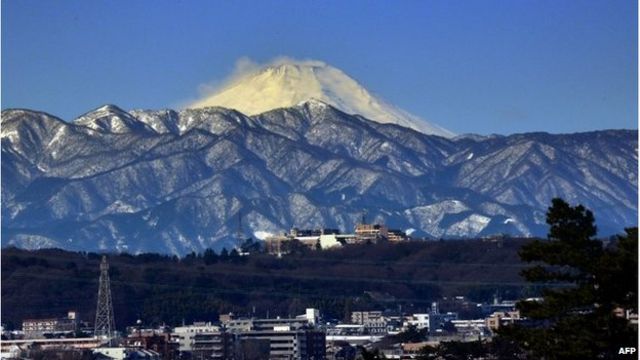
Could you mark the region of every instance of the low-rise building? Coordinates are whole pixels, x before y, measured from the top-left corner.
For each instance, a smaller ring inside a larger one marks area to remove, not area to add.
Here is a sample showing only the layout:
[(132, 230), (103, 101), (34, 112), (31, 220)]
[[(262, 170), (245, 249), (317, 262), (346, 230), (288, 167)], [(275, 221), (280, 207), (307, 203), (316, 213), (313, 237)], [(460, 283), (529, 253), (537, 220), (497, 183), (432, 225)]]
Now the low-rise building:
[(416, 313), (409, 316), (405, 322), (405, 327), (414, 326), (417, 330), (426, 329), (428, 331), (432, 328), (430, 325), (430, 321), (432, 317), (430, 313)]
[(503, 312), (507, 312), (516, 310), (516, 301), (512, 300), (507, 300), (499, 301), (496, 297), (492, 303), (484, 303), (480, 305), (482, 311), (484, 315), (491, 314), (499, 311)]
[(326, 331), (327, 335), (339, 335), (343, 336), (350, 335), (357, 336), (364, 335), (366, 331), (365, 330), (364, 325), (360, 324), (338, 324), (327, 328)]
[(291, 252), (294, 241), (313, 250), (320, 249), (327, 249), (342, 246), (347, 243), (351, 243), (355, 236), (351, 234), (341, 234), (338, 230), (334, 229), (302, 230), (294, 228), (287, 234), (270, 236), (265, 239), (265, 246), (268, 253), (280, 256)]
[(280, 317), (272, 319), (234, 319), (227, 323), (223, 324), (226, 330), (238, 333), (241, 332), (254, 331), (269, 330), (273, 330), (274, 327), (278, 327), (287, 326), (293, 328), (309, 327), (309, 321), (305, 318), (278, 318)]
[(2, 340), (0, 343), (0, 352), (4, 353), (10, 351), (17, 349), (23, 349), (29, 347), (36, 347), (43, 350), (56, 349), (93, 349), (105, 344), (104, 340), (94, 337), (87, 338), (65, 338), (43, 339), (32, 339), (10, 340)]
[(125, 347), (101, 347), (93, 350), (94, 354), (100, 355), (109, 359), (118, 360), (132, 360), (136, 359), (155, 360), (161, 360), (160, 354), (154, 351), (135, 348)]
[(436, 310), (429, 313), (419, 313), (413, 314), (406, 319), (404, 325), (405, 328), (409, 326), (415, 326), (417, 330), (425, 329), (431, 333), (442, 327), (446, 323), (457, 319), (458, 317), (457, 313), (451, 312), (444, 313), (440, 313)]
[(194, 324), (177, 327), (174, 328), (171, 334), (172, 341), (178, 344), (178, 350), (181, 352), (190, 352), (194, 350), (195, 335), (202, 333), (216, 333), (220, 332), (221, 328), (209, 322), (195, 322)]
[(356, 311), (351, 313), (351, 322), (354, 324), (362, 325), (366, 334), (386, 334), (387, 330), (387, 319), (383, 315), (382, 311)]
[(378, 224), (368, 224), (360, 223), (362, 224), (357, 224), (355, 228), (356, 242), (361, 243), (369, 242), (374, 243), (381, 241), (386, 241), (388, 238), (388, 229), (386, 226)]
[(376, 243), (382, 241), (390, 241), (394, 242), (403, 241), (408, 239), (406, 233), (400, 230), (390, 230), (385, 225), (375, 224), (366, 224), (362, 223), (356, 225), (354, 234), (343, 234), (337, 229), (317, 229), (309, 230), (293, 228), (288, 233), (279, 235), (270, 236), (265, 239), (265, 246), (268, 253), (275, 255), (281, 256), (292, 251), (291, 247), (294, 239), (300, 244), (314, 250), (319, 249), (327, 249), (350, 244)]
[(146, 329), (130, 327), (127, 330), (127, 336), (121, 339), (121, 344), (126, 347), (132, 348), (136, 348), (144, 350), (150, 350), (159, 353), (163, 359), (173, 359), (178, 352), (178, 343), (174, 341), (167, 329)]
[(259, 348), (260, 343), (269, 342), (269, 350), (265, 358), (272, 359), (297, 359), (301, 360), (324, 359), (326, 349), (325, 332), (315, 327), (319, 322), (320, 315), (317, 309), (306, 309), (305, 314), (294, 318), (256, 319), (233, 319), (223, 324), (225, 330), (234, 335), (237, 348), (247, 348), (243, 344), (253, 344), (251, 348)]
[(352, 311), (351, 314), (351, 322), (354, 324), (364, 324), (370, 321), (376, 321), (383, 318), (382, 311)]
[(318, 310), (310, 308), (302, 315), (292, 318), (258, 319), (237, 319), (230, 315), (221, 317), (221, 325), (217, 326), (210, 323), (197, 323), (193, 325), (178, 327), (172, 332), (172, 338), (179, 346), (180, 351), (190, 353), (192, 357), (212, 359), (242, 359), (246, 358), (275, 359), (298, 359), (302, 360), (325, 359), (325, 332), (316, 328), (320, 321), (320, 314)]
[(66, 318), (27, 319), (22, 321), (22, 329), (26, 338), (36, 338), (43, 337), (44, 334), (69, 333), (76, 332), (79, 327), (79, 317), (77, 311), (69, 311)]
[(464, 342), (469, 341), (473, 341), (481, 339), (490, 338), (492, 335), (490, 331), (486, 325), (485, 319), (466, 319), (462, 320), (452, 320), (451, 323), (455, 328), (455, 333), (445, 334), (448, 336), (453, 336), (456, 340), (454, 341), (460, 341)]
[(193, 338), (192, 348), (191, 352), (194, 358), (219, 359), (229, 359), (233, 358), (235, 340), (234, 335), (223, 329), (219, 331), (209, 332), (203, 332), (195, 334)]
[(409, 238), (405, 232), (398, 229), (389, 229), (387, 233), (387, 240), (391, 242), (396, 242), (405, 241), (409, 239)]
[(326, 350), (325, 337), (325, 332), (307, 328), (296, 328), (289, 325), (282, 325), (280, 326), (275, 326), (270, 330), (253, 330), (236, 334), (238, 340), (242, 341), (253, 340), (268, 340), (270, 345), (268, 359), (292, 359), (301, 360), (324, 359)]
[(513, 311), (503, 311), (495, 312), (485, 319), (486, 327), (492, 331), (499, 329), (500, 327), (508, 324), (512, 324), (521, 319), (519, 310)]

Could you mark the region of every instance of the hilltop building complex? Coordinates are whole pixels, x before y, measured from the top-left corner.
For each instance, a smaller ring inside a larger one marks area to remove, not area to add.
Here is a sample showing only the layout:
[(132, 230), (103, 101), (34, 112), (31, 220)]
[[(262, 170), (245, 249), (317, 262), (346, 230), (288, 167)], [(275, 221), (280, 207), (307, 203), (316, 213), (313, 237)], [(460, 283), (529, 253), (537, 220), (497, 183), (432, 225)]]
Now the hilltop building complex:
[(296, 228), (292, 228), (288, 234), (276, 235), (265, 238), (265, 246), (267, 251), (271, 254), (280, 256), (292, 251), (296, 244), (300, 244), (314, 250), (322, 249), (323, 250), (350, 244), (359, 244), (385, 242), (385, 241), (394, 242), (405, 241), (409, 239), (405, 232), (395, 229), (390, 229), (384, 225), (359, 223), (355, 226), (354, 233), (348, 234), (343, 234), (337, 229), (325, 229), (303, 230)]

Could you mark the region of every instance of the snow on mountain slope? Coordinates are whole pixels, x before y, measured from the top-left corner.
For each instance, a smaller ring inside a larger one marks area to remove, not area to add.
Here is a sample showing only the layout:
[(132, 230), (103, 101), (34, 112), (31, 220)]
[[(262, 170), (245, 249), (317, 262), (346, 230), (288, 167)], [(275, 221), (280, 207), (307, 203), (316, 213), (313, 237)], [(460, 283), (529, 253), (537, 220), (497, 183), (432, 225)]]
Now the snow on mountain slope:
[(235, 109), (249, 115), (256, 115), (273, 109), (290, 107), (314, 99), (327, 103), (349, 114), (358, 114), (380, 123), (393, 123), (425, 133), (447, 137), (453, 137), (453, 133), (439, 126), (427, 122), (422, 119), (388, 103), (371, 93), (355, 80), (340, 70), (320, 61), (298, 61), (287, 59), (268, 67), (252, 72), (229, 83), (217, 92), (191, 104), (187, 108), (200, 108), (212, 106), (218, 106)]
[(637, 224), (637, 130), (618, 130), (559, 135), (532, 133), (499, 137), (450, 139), (428, 135), (399, 126), (374, 122), (359, 116), (352, 116), (323, 103), (308, 101), (301, 105), (274, 110), (251, 117), (225, 108), (125, 112), (112, 105), (91, 112), (70, 124), (45, 113), (23, 110), (4, 110), (0, 119), (2, 151), (2, 244), (34, 248), (53, 246), (85, 251), (99, 250), (141, 252), (157, 251), (178, 254), (233, 245), (241, 212), (244, 234), (280, 233), (294, 227), (307, 228), (328, 227), (351, 231), (364, 210), (372, 222), (384, 223), (393, 228), (414, 229), (415, 235), (436, 238), (472, 237), (502, 234), (543, 236), (547, 231), (544, 214), (551, 199), (557, 196), (595, 211), (600, 236), (610, 235)]
[(106, 105), (85, 114), (74, 120), (74, 124), (84, 126), (97, 131), (112, 133), (127, 133), (133, 131), (153, 132), (153, 131), (149, 126), (135, 118), (130, 114), (114, 105)]

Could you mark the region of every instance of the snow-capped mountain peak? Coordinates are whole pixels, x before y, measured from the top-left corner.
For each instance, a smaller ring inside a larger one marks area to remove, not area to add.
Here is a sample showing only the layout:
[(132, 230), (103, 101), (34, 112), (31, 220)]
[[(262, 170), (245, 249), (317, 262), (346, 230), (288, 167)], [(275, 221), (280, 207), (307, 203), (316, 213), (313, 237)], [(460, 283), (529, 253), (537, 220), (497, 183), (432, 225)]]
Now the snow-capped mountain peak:
[(357, 114), (380, 123), (393, 123), (425, 133), (448, 137), (453, 137), (453, 133), (439, 126), (432, 124), (388, 103), (379, 97), (371, 93), (358, 82), (340, 70), (320, 61), (299, 61), (288, 59), (273, 66), (268, 66), (238, 77), (217, 91), (191, 104), (188, 108), (201, 108), (211, 106), (221, 106), (235, 109), (248, 115), (255, 115), (279, 108), (291, 107), (312, 99), (331, 105), (348, 114)]
[(125, 111), (114, 105), (107, 104), (85, 114), (72, 121), (76, 125), (84, 126), (97, 131), (116, 133), (127, 133), (132, 131), (153, 132), (151, 127), (135, 118)]

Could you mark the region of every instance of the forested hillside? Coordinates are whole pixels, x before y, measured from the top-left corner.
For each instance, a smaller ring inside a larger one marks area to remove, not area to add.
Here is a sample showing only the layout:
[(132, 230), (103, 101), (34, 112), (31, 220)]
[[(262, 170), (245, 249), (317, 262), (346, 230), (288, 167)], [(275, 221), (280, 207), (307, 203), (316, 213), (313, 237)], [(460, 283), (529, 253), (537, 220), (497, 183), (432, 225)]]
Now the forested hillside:
[[(339, 318), (352, 309), (394, 308), (401, 304), (406, 309), (426, 309), (433, 300), (449, 295), (466, 295), (475, 300), (489, 300), (497, 291), (504, 297), (514, 297), (535, 292), (524, 283), (518, 273), (523, 267), (516, 252), (527, 239), (502, 239), (498, 241), (479, 240), (423, 242), (353, 246), (332, 251), (301, 250), (297, 253), (281, 258), (255, 252), (248, 256), (238, 256), (236, 252), (217, 254), (211, 250), (181, 258), (152, 254), (133, 255), (125, 254), (109, 254), (111, 280), (117, 327), (123, 327), (141, 317), (145, 322), (174, 324), (196, 320), (215, 320), (219, 313), (249, 314), (255, 308), (256, 315), (294, 315), (303, 312), (305, 307), (318, 307), (328, 316)], [(68, 309), (79, 310), (83, 320), (93, 319), (101, 254), (68, 252), (55, 249), (30, 251), (7, 247), (2, 252), (2, 295), (3, 323), (19, 327), (23, 318), (63, 316)]]

